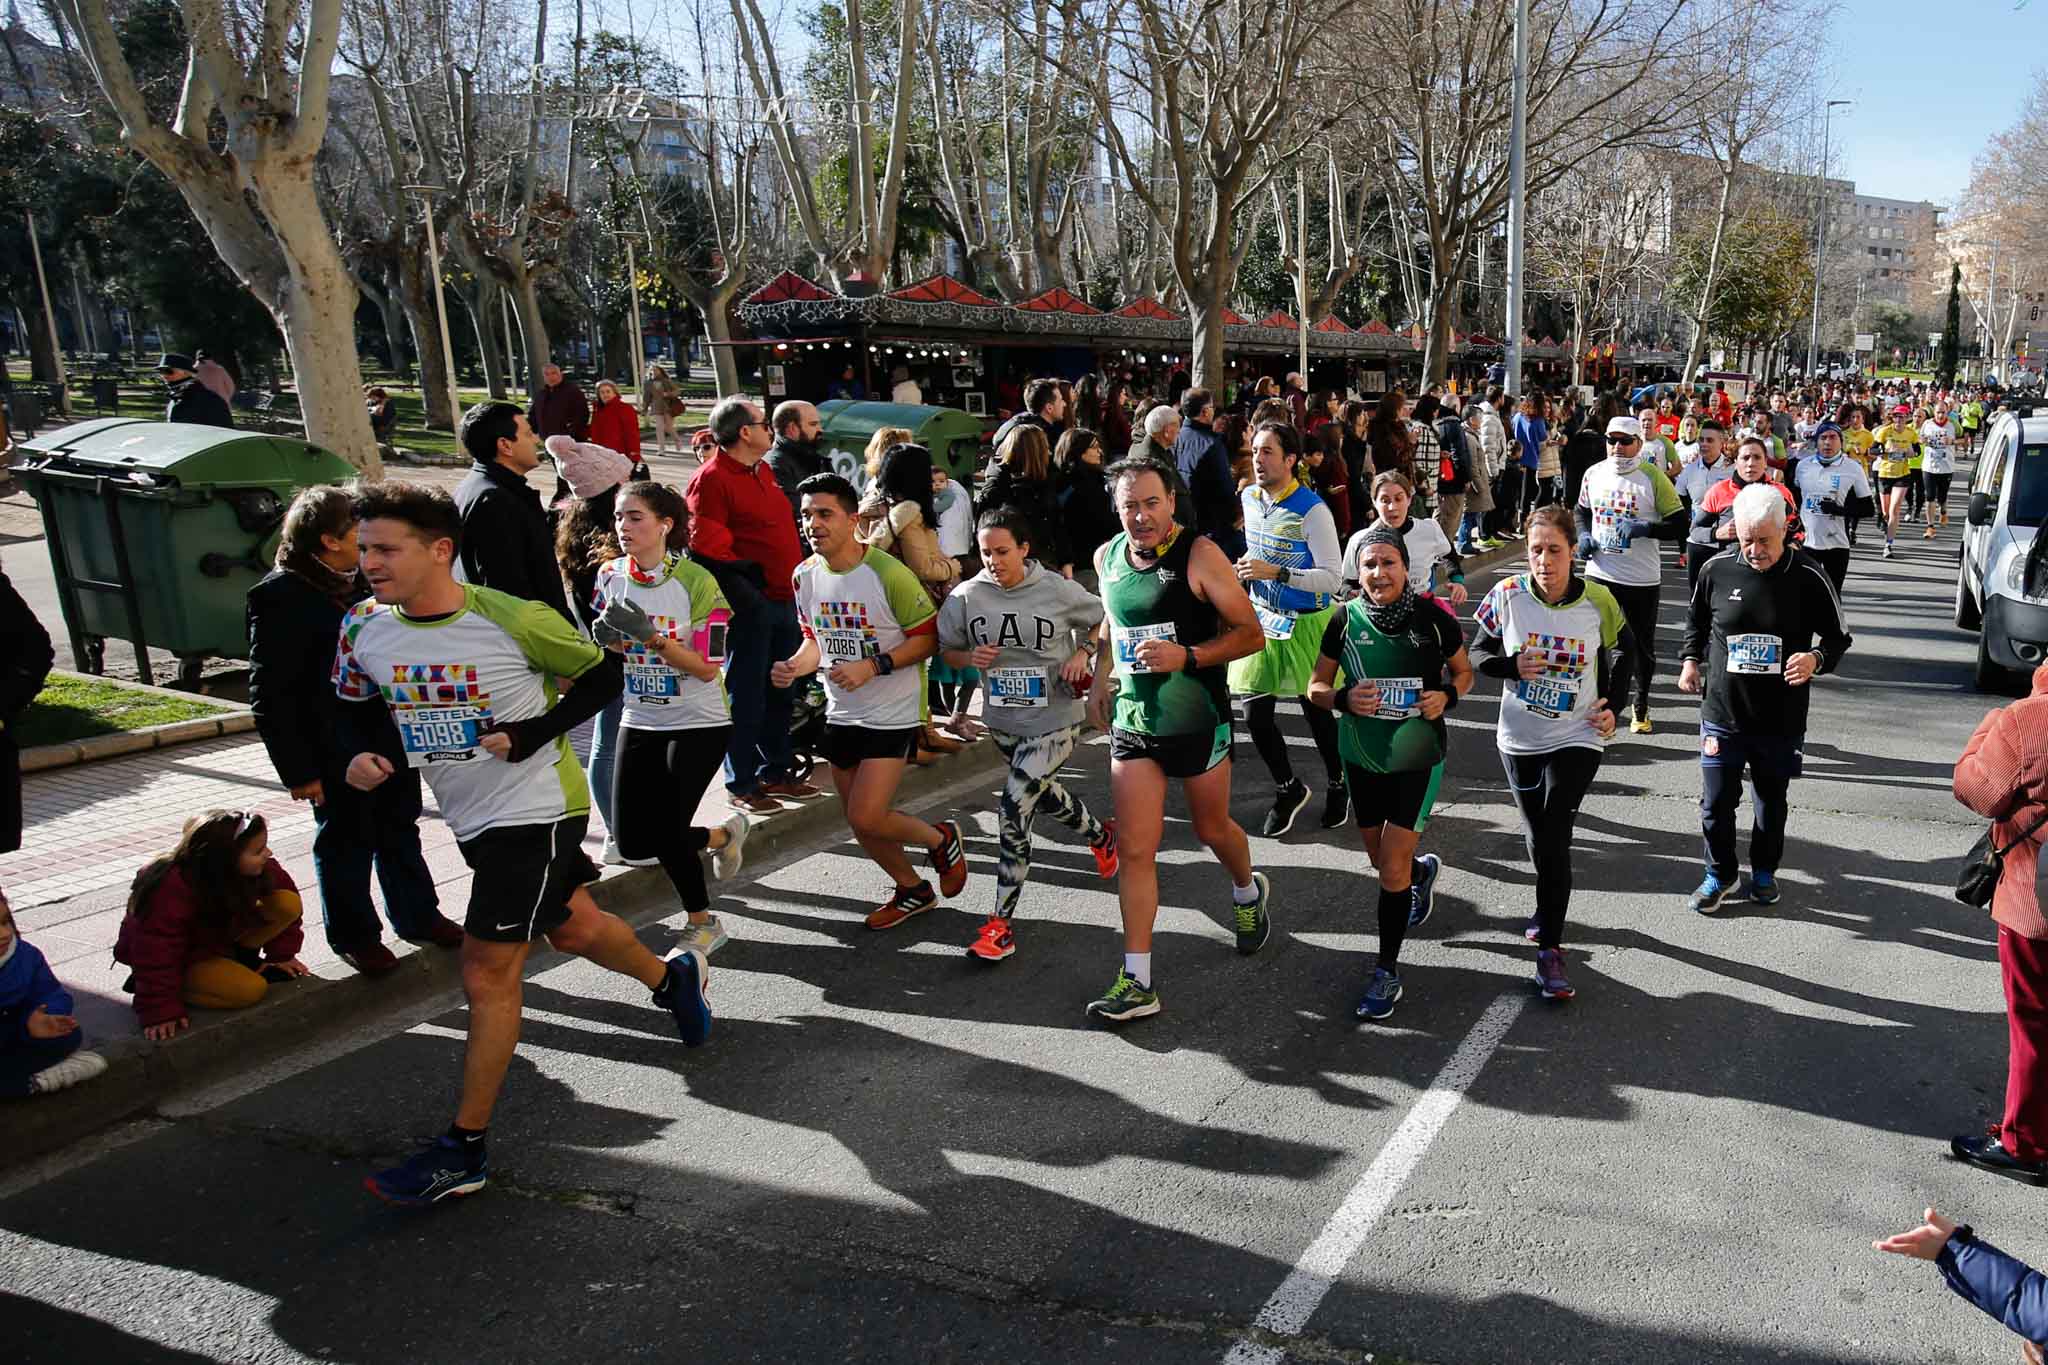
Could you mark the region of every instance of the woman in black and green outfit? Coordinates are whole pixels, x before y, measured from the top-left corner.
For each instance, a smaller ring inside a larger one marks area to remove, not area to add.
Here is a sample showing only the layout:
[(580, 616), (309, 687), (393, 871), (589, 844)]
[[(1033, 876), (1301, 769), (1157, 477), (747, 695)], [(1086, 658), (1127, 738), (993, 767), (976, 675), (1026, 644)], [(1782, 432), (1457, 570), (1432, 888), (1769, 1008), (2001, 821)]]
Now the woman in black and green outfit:
[(1406, 933), (1429, 917), (1440, 861), (1436, 855), (1414, 855), (1441, 783), (1448, 743), (1443, 717), (1473, 685), (1474, 677), (1457, 619), (1434, 600), (1417, 596), (1409, 582), (1408, 550), (1400, 532), (1378, 526), (1360, 537), (1358, 573), (1363, 593), (1334, 614), (1324, 632), (1308, 695), (1313, 704), (1336, 711), (1347, 786), (1366, 851), (1378, 874), (1379, 959), (1355, 1014), (1376, 1021), (1389, 1016), (1403, 993), (1396, 962)]

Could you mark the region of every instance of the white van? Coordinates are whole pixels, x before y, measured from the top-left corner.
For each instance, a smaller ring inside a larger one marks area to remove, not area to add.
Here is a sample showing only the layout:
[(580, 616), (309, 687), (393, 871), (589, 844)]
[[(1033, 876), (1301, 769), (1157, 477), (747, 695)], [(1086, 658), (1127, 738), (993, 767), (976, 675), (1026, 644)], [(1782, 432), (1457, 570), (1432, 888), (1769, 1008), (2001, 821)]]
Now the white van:
[(1997, 413), (1987, 430), (1970, 489), (1955, 592), (1954, 621), (1959, 628), (1980, 630), (1974, 681), (1980, 690), (2003, 690), (2011, 684), (2013, 673), (2027, 674), (2048, 659), (2048, 583), (2035, 583), (2035, 596), (2026, 593), (2025, 568), (2036, 534), (2048, 519), (2048, 416), (2036, 417), (2029, 406)]

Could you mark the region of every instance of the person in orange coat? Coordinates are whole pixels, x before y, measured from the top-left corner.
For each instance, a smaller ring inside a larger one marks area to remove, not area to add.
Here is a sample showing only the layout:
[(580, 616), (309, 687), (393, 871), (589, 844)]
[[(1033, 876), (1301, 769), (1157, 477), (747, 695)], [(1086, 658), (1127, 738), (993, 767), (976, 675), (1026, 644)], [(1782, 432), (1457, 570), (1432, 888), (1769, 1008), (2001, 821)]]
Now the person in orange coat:
[(1950, 1146), (1956, 1158), (1985, 1170), (2036, 1185), (2048, 1183), (2048, 923), (2036, 893), (2036, 870), (2048, 815), (2048, 664), (2035, 670), (2029, 696), (1986, 715), (1969, 740), (1953, 774), (1953, 793), (1962, 804), (1993, 822), (1991, 836), (1997, 848), (2008, 849), (1990, 909), (1998, 928), (1998, 954), (2007, 1006), (2009, 1043), (2008, 1079), (2002, 1120), (1985, 1135), (1956, 1136)]
[(641, 447), (640, 419), (637, 410), (623, 399), (620, 389), (613, 381), (603, 380), (596, 385), (597, 403), (591, 415), (587, 434), (583, 439), (625, 455), (638, 464)]

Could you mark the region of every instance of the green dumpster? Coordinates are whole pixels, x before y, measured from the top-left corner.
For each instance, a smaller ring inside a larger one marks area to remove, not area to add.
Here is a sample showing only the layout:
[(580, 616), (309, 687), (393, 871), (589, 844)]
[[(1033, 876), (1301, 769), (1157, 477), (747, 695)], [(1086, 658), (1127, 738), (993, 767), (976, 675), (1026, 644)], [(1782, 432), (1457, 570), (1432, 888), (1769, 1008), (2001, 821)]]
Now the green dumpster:
[(344, 481), (358, 473), (344, 458), (299, 439), (209, 426), (111, 417), (75, 424), (25, 443), (13, 470), (39, 504), (73, 657), (92, 672), (102, 671), (106, 639), (125, 638), (134, 645), (143, 680), (154, 681), (146, 650), (151, 646), (179, 656), (181, 681), (194, 682), (205, 657), (247, 658), (245, 600), (248, 589), (270, 569), (284, 510), (300, 487)]
[(866, 445), (876, 430), (890, 426), (906, 428), (931, 451), (934, 463), (945, 467), (952, 478), (971, 486), (985, 441), (980, 419), (955, 408), (839, 399), (817, 405), (823, 432), (820, 444), (838, 472), (863, 490), (867, 480), (864, 464)]

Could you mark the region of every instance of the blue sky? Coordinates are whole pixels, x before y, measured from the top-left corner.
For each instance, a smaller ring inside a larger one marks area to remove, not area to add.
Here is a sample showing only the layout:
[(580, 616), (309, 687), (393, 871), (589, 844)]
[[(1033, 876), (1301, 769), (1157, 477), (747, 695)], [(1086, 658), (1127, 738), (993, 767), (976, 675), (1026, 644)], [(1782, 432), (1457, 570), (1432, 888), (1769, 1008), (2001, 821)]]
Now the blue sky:
[(1833, 128), (1838, 173), (1853, 179), (1860, 193), (1952, 205), (1967, 181), (1971, 164), (1989, 137), (2014, 123), (2038, 64), (2048, 59), (2048, 0), (1977, 0), (1844, 0), (1827, 47), (1834, 57), (1832, 69), (1818, 77), (1828, 97), (1854, 99), (1854, 107), (1836, 110)]

